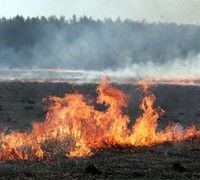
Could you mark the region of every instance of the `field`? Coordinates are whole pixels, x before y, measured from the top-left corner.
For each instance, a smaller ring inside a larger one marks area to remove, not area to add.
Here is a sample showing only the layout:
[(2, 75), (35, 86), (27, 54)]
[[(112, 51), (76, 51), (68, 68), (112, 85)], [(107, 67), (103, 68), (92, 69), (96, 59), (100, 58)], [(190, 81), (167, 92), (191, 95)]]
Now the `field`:
[[(193, 138), (186, 141), (177, 143), (167, 143), (150, 147), (129, 147), (125, 148), (117, 147), (109, 149), (103, 149), (90, 157), (82, 158), (69, 158), (62, 155), (59, 157), (48, 160), (20, 161), (15, 160), (13, 161), (2, 160), (0, 163), (0, 179), (66, 179), (157, 179), (200, 179), (200, 144), (198, 138)], [(36, 121), (44, 121), (46, 112), (42, 109), (47, 105), (42, 100), (44, 97), (55, 96), (63, 97), (65, 93), (80, 93), (92, 99), (97, 98), (96, 88), (96, 84), (83, 84), (83, 85), (63, 83), (9, 82), (0, 82), (0, 117), (1, 131), (5, 130), (8, 135), (13, 130), (19, 130), (23, 132), (31, 131), (32, 123)], [(179, 123), (184, 128), (194, 123), (199, 128), (200, 114), (200, 87), (196, 86), (158, 85), (150, 88), (157, 98), (155, 106), (159, 106), (166, 111), (159, 121), (158, 131), (163, 129), (169, 123)], [(134, 123), (136, 118), (142, 113), (139, 107), (142, 94), (136, 85), (113, 85), (130, 96), (129, 100), (128, 113), (131, 120), (130, 125)], [(92, 163), (99, 171), (95, 172)], [(96, 103), (96, 109), (101, 108)]]

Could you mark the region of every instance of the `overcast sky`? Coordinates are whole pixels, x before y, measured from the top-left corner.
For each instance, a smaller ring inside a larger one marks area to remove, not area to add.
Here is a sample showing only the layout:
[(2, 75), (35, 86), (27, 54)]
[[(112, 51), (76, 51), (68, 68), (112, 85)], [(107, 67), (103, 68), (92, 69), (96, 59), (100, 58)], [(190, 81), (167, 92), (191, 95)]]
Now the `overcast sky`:
[(28, 16), (32, 17), (39, 16), (47, 16), (54, 15), (58, 16), (64, 15), (67, 19), (72, 17), (73, 14), (75, 14), (79, 17), (84, 15), (92, 17), (96, 19), (103, 19), (106, 17), (110, 17), (115, 20), (118, 16), (122, 19), (128, 18), (134, 20), (144, 20), (152, 22), (153, 21), (157, 22), (160, 21), (168, 22), (196, 24), (200, 22), (200, 0), (0, 0), (0, 17), (12, 17), (18, 15)]

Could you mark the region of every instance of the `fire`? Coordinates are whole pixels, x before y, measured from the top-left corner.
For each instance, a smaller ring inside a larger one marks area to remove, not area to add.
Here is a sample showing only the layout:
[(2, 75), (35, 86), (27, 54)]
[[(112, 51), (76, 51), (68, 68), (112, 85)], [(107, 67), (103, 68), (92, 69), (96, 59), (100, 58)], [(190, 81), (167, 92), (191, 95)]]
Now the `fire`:
[[(171, 78), (162, 80), (158, 80), (157, 83), (163, 84), (174, 85), (189, 86), (198, 86), (199, 84), (199, 78), (198, 78), (192, 77), (194, 78), (187, 78), (183, 79)], [(156, 80), (155, 83), (156, 85)]]
[(149, 85), (143, 80), (138, 83), (144, 93), (140, 108), (142, 109), (143, 113), (140, 117), (137, 118), (135, 124), (130, 128), (129, 128), (130, 119), (126, 112), (129, 97), (121, 91), (113, 87), (108, 77), (106, 78), (97, 87), (97, 103), (102, 106), (104, 110), (97, 110), (94, 105), (94, 102), (80, 94), (66, 94), (63, 98), (55, 97), (49, 97), (47, 101), (50, 103), (46, 117), (44, 122), (37, 122), (33, 123), (32, 130), (31, 132), (23, 133), (17, 131), (7, 134), (4, 131), (0, 136), (0, 160), (11, 160), (15, 159), (22, 160), (29, 160), (51, 158), (61, 153), (69, 157), (83, 157), (92, 155), (97, 150), (105, 148), (111, 148), (115, 146), (127, 147), (128, 146), (149, 146), (166, 142), (177, 141), (181, 141), (191, 137), (200, 135), (200, 131), (193, 126), (183, 130), (177, 125), (170, 125), (160, 132), (157, 132), (158, 121), (159, 117), (163, 115), (164, 111), (159, 107), (155, 108), (154, 105), (156, 98), (149, 89)]

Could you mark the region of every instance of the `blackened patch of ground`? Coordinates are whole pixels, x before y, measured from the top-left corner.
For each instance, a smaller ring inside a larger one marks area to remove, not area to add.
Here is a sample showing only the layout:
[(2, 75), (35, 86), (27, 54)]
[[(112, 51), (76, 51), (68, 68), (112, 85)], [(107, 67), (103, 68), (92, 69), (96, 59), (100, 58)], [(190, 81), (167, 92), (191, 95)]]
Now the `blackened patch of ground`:
[[(51, 160), (35, 161), (0, 161), (0, 179), (11, 179), (15, 178), (22, 179), (200, 179), (200, 162), (199, 158), (200, 154), (200, 144), (192, 145), (192, 142), (181, 143), (177, 144), (170, 143), (163, 145), (159, 145), (152, 147), (141, 147), (135, 148), (133, 147), (116, 149), (104, 150), (90, 157), (82, 158), (75, 158), (71, 159), (67, 157), (63, 158), (55, 157), (57, 158)], [(90, 173), (84, 173), (89, 164), (93, 164), (101, 173), (94, 174)], [(180, 167), (184, 167), (185, 171), (179, 171)]]
[[(123, 148), (116, 148), (107, 150), (103, 150), (91, 157), (83, 158), (76, 158), (72, 159), (62, 156), (51, 160), (35, 161), (0, 161), (0, 179), (135, 179), (200, 179), (200, 145), (198, 139), (192, 139), (188, 142), (176, 143), (175, 144), (167, 143), (153, 147)], [(76, 92), (84, 94), (90, 98), (95, 99), (97, 95), (95, 90), (96, 84), (73, 85), (66, 83), (42, 83), (0, 82), (0, 121), (1, 129), (7, 128), (6, 132), (8, 133), (13, 130), (19, 129), (22, 131), (31, 131), (31, 124), (35, 121), (43, 121), (45, 118), (45, 112), (43, 110), (44, 103), (42, 103), (42, 99), (46, 97), (55, 95), (61, 97), (66, 93), (74, 93)], [(192, 123), (199, 126), (200, 118), (199, 119), (200, 109), (200, 87), (190, 86), (177, 86), (163, 85), (150, 88), (157, 98), (156, 105), (164, 109), (166, 113), (159, 120), (159, 129), (164, 128), (169, 122), (174, 123), (178, 123), (185, 127)], [(118, 88), (122, 90), (130, 96), (129, 104), (127, 112), (130, 116), (132, 125), (136, 119), (140, 114), (139, 105), (141, 93), (136, 86), (130, 85), (117, 85)], [(84, 173), (86, 168), (89, 164), (93, 164), (103, 173), (98, 175), (88, 174)], [(173, 164), (178, 164), (186, 169), (184, 171), (177, 171)], [(96, 109), (104, 111), (106, 107), (96, 105)]]

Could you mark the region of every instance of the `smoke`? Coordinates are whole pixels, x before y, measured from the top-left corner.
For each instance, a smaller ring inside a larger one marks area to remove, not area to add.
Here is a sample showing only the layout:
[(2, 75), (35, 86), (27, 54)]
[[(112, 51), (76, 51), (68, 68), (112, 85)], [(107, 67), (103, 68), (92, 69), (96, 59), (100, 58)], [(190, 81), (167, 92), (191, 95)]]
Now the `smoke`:
[(8, 68), (13, 69), (17, 68), (26, 69), (34, 69), (43, 68), (80, 70), (97, 72), (98, 71), (118, 77), (139, 77), (146, 78), (148, 77), (171, 78), (175, 77), (180, 78), (195, 78), (200, 77), (200, 72), (198, 71), (200, 67), (200, 26), (168, 24), (147, 24), (144, 22), (134, 22), (127, 20), (123, 22), (118, 19), (114, 22), (108, 19), (103, 22), (99, 21), (95, 21), (86, 17), (81, 18), (78, 22), (75, 16), (69, 22), (53, 17), (49, 19), (38, 19), (38, 18), (26, 20), (19, 16), (11, 20), (5, 20), (0, 23), (1, 42), (0, 43), (0, 68)]
[(179, 59), (179, 58), (167, 61), (167, 62), (160, 64), (153, 63), (152, 61), (144, 62), (138, 64), (134, 64), (129, 67), (123, 68), (125, 69), (120, 69), (116, 72), (111, 72), (112, 75), (116, 77), (122, 77), (127, 78), (135, 77), (146, 78), (151, 78), (172, 79), (176, 79), (174, 78), (181, 79), (195, 79), (200, 77), (200, 70), (199, 72), (200, 64), (200, 54), (194, 56), (192, 56), (185, 59)]

